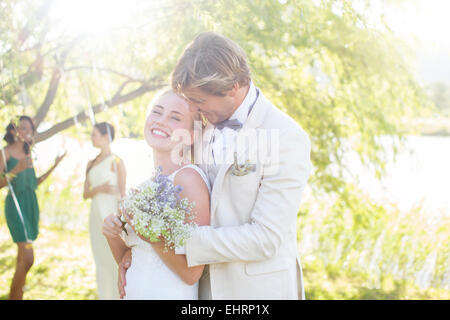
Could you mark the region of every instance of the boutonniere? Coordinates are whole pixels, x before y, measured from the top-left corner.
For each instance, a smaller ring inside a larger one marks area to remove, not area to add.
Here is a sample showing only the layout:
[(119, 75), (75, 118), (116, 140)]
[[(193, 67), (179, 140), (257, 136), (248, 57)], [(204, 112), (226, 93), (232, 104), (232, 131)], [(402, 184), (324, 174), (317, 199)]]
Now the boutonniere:
[(255, 172), (256, 170), (256, 164), (250, 164), (249, 160), (245, 160), (247, 161), (242, 165), (239, 165), (237, 161), (237, 152), (234, 152), (234, 162), (231, 169), (231, 174), (235, 176), (243, 176), (248, 174), (251, 172)]

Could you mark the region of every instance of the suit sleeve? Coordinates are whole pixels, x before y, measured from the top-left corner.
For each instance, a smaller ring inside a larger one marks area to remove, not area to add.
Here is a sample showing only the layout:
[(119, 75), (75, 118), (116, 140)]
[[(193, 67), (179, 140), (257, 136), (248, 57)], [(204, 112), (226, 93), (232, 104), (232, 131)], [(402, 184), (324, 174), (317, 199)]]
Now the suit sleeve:
[(280, 135), (279, 151), (279, 165), (277, 173), (269, 175), (264, 174), (268, 168), (266, 163), (264, 167), (263, 175), (250, 222), (242, 225), (222, 227), (203, 226), (198, 228), (186, 244), (186, 254), (188, 265), (193, 266), (203, 264), (242, 261), (246, 262), (264, 260), (275, 255), (285, 236), (296, 222), (297, 214), (300, 205), (302, 193), (305, 187), (311, 170), (310, 153), (310, 140), (305, 132), (301, 130), (294, 133)]

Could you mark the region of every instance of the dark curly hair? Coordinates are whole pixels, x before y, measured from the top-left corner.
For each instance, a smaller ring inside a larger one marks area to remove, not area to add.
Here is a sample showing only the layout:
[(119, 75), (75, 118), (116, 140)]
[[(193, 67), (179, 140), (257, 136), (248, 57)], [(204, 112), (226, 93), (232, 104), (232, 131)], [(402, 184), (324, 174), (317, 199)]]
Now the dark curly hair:
[[(5, 133), (4, 139), (7, 143), (9, 145), (13, 144), (16, 140), (15, 139), (15, 135), (11, 132), (17, 130), (16, 125), (12, 122), (10, 122), (6, 128), (6, 135)], [(36, 130), (34, 123), (31, 117), (23, 115), (19, 117), (19, 122), (24, 120), (28, 121), (31, 125), (33, 131), (33, 135), (35, 134)], [(23, 148), (24, 152), (28, 155), (30, 152), (31, 145), (29, 143), (25, 142), (24, 143)]]

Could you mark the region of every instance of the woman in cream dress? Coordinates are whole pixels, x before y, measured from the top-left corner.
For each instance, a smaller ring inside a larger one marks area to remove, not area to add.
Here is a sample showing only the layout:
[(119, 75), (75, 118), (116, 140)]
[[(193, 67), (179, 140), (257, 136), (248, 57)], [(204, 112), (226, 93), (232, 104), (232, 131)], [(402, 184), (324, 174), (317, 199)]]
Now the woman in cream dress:
[(114, 138), (114, 128), (105, 122), (95, 124), (91, 137), (94, 147), (99, 148), (100, 152), (96, 158), (88, 163), (83, 195), (85, 199), (92, 198), (90, 215), (89, 220), (89, 227), (91, 246), (96, 267), (96, 279), (99, 299), (104, 300), (110, 300), (119, 298), (117, 291), (118, 269), (116, 263), (106, 240), (102, 233), (102, 224), (105, 217), (118, 210), (118, 201), (125, 195), (126, 183), (126, 173), (123, 161), (111, 152), (110, 144)]

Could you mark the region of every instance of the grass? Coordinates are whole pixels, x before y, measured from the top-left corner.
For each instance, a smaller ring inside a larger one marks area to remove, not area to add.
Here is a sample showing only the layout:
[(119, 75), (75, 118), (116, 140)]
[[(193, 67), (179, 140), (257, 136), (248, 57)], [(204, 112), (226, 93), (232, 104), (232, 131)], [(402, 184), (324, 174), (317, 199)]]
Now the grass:
[(324, 266), (319, 261), (304, 263), (303, 271), (305, 279), (305, 293), (308, 300), (450, 300), (450, 291), (440, 288), (422, 288), (413, 282), (409, 281), (396, 279), (390, 275), (385, 275), (380, 284), (374, 284), (370, 279), (370, 275), (365, 272), (348, 272), (347, 270), (333, 266)]
[[(35, 262), (28, 275), (24, 299), (39, 300), (90, 300), (97, 299), (94, 264), (91, 252), (88, 234), (84, 232), (79, 233), (51, 227), (42, 226), (40, 234), (34, 244), (35, 254)], [(368, 275), (362, 272), (356, 273), (340, 268), (325, 266), (318, 260), (304, 262), (304, 279), (307, 299), (316, 300), (343, 300), (366, 299), (374, 300), (423, 299), (450, 299), (450, 292), (444, 289), (430, 288), (424, 289), (411, 282), (397, 280), (389, 276), (385, 277), (378, 287), (371, 284)], [(16, 247), (11, 239), (4, 220), (0, 219), (0, 300), (8, 298), (10, 282), (15, 268)]]
[(402, 212), (396, 205), (384, 203), (381, 205), (371, 200), (369, 196), (353, 186), (349, 186), (347, 195), (343, 198), (325, 196), (319, 199), (313, 198), (305, 199), (304, 207), (305, 212), (300, 212), (298, 233), (303, 260), (307, 299), (347, 299), (406, 300), (450, 300), (449, 266), (450, 258), (450, 217), (443, 215), (434, 219), (419, 207), (409, 212)]
[[(34, 244), (35, 262), (28, 275), (23, 299), (40, 300), (64, 300), (97, 299), (94, 263), (90, 248), (89, 238), (87, 233), (68, 232), (62, 229), (41, 226), (39, 237)], [(3, 219), (0, 223), (0, 300), (8, 299), (10, 284), (14, 273), (17, 250), (16, 246), (12, 241), (6, 225)]]
[[(314, 300), (353, 300), (360, 299), (383, 300), (405, 300), (409, 299), (428, 300), (450, 300), (450, 292), (448, 288), (450, 252), (449, 240), (450, 218), (441, 218), (437, 224), (429, 225), (426, 215), (419, 211), (402, 214), (397, 210), (373, 204), (369, 199), (358, 193), (343, 202), (330, 199), (304, 201), (304, 211), (299, 217), (299, 237), (303, 263), (306, 298)], [(44, 187), (39, 192), (42, 217), (39, 238), (34, 242), (35, 262), (28, 275), (24, 299), (41, 300), (92, 300), (97, 299), (94, 265), (87, 228), (89, 207), (87, 203), (80, 203), (81, 196), (69, 192), (47, 194)], [(0, 216), (0, 300), (7, 299), (15, 267), (16, 245), (12, 242), (3, 212)], [(421, 270), (425, 270), (428, 258), (432, 252), (437, 253), (436, 263), (429, 273), (433, 279), (425, 289), (415, 283), (415, 275)], [(0, 193), (0, 207), (5, 196)], [(67, 208), (78, 208), (76, 212)]]

